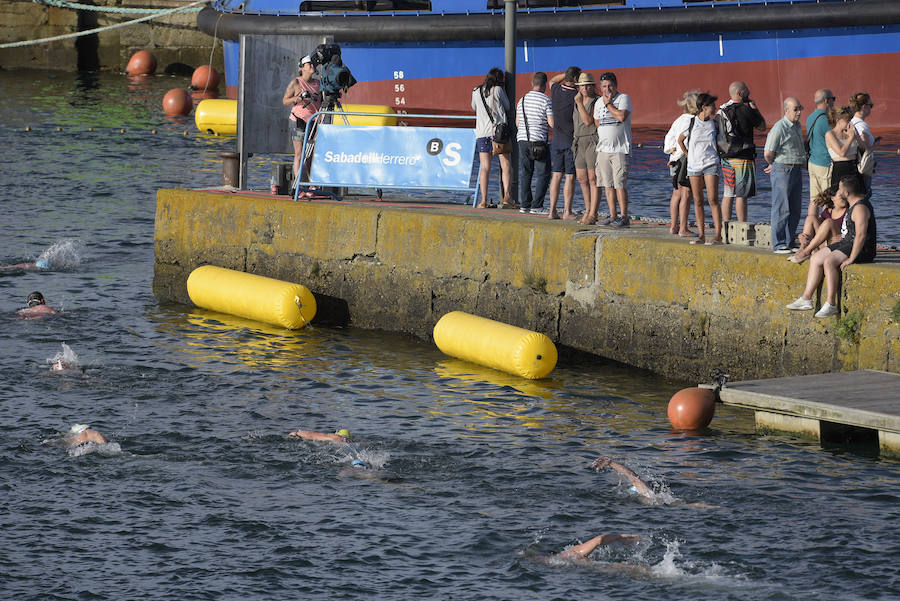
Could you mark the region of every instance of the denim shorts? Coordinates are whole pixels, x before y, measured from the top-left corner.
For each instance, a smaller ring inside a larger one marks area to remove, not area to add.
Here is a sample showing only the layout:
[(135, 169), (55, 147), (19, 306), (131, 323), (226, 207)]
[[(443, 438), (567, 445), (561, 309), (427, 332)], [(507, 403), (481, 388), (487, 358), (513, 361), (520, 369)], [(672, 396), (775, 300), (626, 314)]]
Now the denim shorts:
[(555, 173), (559, 172), (563, 172), (567, 174), (575, 174), (575, 166), (574, 157), (571, 146), (561, 147), (556, 147), (551, 144), (550, 148), (551, 162), (551, 171)]
[(697, 177), (709, 175), (718, 175), (718, 165), (714, 164), (704, 168), (699, 171), (691, 170), (689, 169), (687, 173), (688, 177)]
[(301, 119), (297, 119), (295, 123), (292, 119), (290, 123), (291, 139), (294, 141), (303, 143), (307, 123)]
[(481, 153), (492, 153), (493, 149), (492, 144), (492, 137), (481, 137), (476, 139), (476, 152)]

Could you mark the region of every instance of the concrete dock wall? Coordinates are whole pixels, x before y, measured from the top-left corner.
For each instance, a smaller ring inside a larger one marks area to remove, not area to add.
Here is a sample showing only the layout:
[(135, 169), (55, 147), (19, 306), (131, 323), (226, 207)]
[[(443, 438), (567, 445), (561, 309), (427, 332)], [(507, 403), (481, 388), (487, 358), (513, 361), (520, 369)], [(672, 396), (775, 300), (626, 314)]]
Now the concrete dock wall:
[[(167, 65), (180, 62), (195, 67), (209, 62), (212, 49), (212, 65), (224, 73), (222, 43), (196, 28), (197, 12), (185, 12), (165, 16), (145, 22), (101, 32), (85, 46), (81, 46), (90, 36), (0, 50), (0, 65), (4, 68), (23, 68), (74, 71), (78, 67), (79, 55), (89, 53), (97, 60), (96, 70), (123, 71), (133, 53), (139, 50), (150, 50), (158, 60), (157, 73), (162, 73)], [(17, 42), (69, 34), (79, 31), (99, 28), (139, 18), (142, 14), (104, 12), (100, 10), (75, 10), (42, 5), (29, 0), (4, 0), (0, 16), (0, 43)], [(79, 3), (98, 7), (171, 9), (183, 6), (186, 2), (171, 0), (149, 0), (141, 3), (115, 0), (99, 0)]]
[(359, 327), (400, 331), (428, 338), (436, 321), (447, 311), (461, 310), (546, 333), (557, 343), (681, 379), (706, 382), (715, 368), (722, 368), (736, 380), (868, 368), (900, 373), (900, 326), (891, 315), (900, 297), (900, 265), (889, 263), (851, 266), (845, 273), (841, 302), (844, 311), (862, 314), (857, 342), (838, 332), (839, 318), (815, 319), (811, 312), (789, 312), (783, 307), (801, 293), (808, 265), (796, 265), (766, 250), (747, 247), (695, 247), (652, 226), (635, 226), (625, 231), (581, 226), (507, 212), (453, 208), (388, 206), (375, 203), (296, 203), (264, 196), (181, 190), (160, 190), (157, 203), (154, 293), (161, 302), (189, 303), (185, 283), (191, 270), (206, 263), (302, 283), (318, 295), (321, 319), (343, 321)]

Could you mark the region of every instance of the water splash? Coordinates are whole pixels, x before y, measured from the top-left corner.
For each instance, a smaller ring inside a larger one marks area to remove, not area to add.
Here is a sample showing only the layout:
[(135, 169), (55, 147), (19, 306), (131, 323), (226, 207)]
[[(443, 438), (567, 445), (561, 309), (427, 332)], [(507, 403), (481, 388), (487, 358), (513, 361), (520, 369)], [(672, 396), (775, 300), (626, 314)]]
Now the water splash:
[(35, 262), (40, 265), (43, 262), (49, 265), (48, 269), (52, 269), (58, 271), (67, 271), (75, 269), (81, 264), (84, 254), (84, 243), (77, 239), (61, 239), (53, 244), (39, 255)]
[(676, 561), (682, 558), (678, 541), (666, 542), (666, 550), (662, 559), (658, 564), (651, 566), (651, 571), (654, 576), (665, 578), (676, 578), (685, 576), (686, 572), (676, 564)]
[(110, 457), (120, 455), (122, 451), (119, 443), (111, 442), (100, 444), (89, 442), (85, 442), (72, 447), (67, 448), (67, 454), (72, 457), (79, 457), (87, 454), (94, 453), (106, 457)]
[(362, 448), (355, 448), (341, 459), (349, 465), (354, 459), (359, 459), (365, 462), (369, 467), (369, 469), (378, 470), (383, 469), (390, 459), (390, 453), (386, 451), (371, 450)]
[(45, 360), (50, 366), (51, 371), (62, 371), (74, 369), (78, 369), (80, 365), (77, 354), (64, 342), (61, 343), (61, 351), (59, 351), (51, 358)]

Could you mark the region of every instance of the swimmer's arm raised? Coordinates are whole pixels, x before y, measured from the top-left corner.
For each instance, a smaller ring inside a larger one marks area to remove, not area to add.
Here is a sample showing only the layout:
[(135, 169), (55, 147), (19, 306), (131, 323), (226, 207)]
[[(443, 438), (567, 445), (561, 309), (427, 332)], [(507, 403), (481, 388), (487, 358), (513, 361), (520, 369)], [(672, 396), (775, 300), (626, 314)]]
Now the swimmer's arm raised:
[(338, 443), (344, 443), (344, 438), (336, 434), (323, 433), (319, 432), (304, 430), (298, 430), (288, 434), (289, 437), (308, 440), (329, 442)]
[(654, 495), (650, 487), (644, 481), (639, 478), (636, 473), (623, 465), (606, 457), (600, 457), (591, 464), (597, 472), (607, 467), (619, 473), (630, 481), (638, 493), (648, 498), (653, 498)]

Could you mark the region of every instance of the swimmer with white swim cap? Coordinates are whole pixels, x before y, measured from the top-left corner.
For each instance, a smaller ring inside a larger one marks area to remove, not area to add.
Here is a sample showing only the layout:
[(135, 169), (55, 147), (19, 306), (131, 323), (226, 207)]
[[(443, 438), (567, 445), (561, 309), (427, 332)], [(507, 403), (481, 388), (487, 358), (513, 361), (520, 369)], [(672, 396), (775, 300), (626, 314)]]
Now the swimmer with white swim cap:
[(56, 314), (58, 312), (47, 304), (44, 297), (40, 292), (36, 291), (29, 294), (26, 301), (27, 307), (16, 311), (20, 319), (27, 319)]
[(88, 424), (77, 424), (72, 426), (69, 432), (66, 436), (66, 442), (69, 447), (73, 447), (82, 444), (86, 443), (105, 444), (109, 442), (107, 438), (99, 432), (90, 428)]

